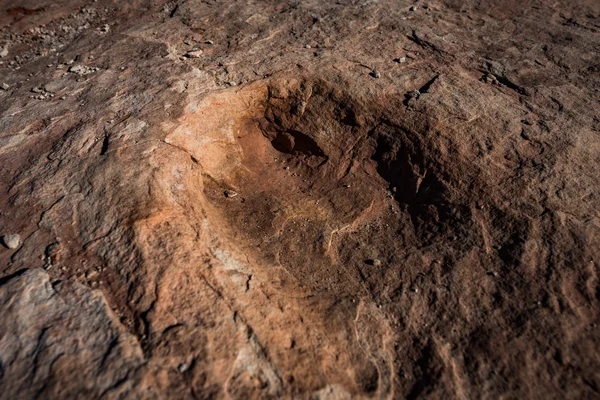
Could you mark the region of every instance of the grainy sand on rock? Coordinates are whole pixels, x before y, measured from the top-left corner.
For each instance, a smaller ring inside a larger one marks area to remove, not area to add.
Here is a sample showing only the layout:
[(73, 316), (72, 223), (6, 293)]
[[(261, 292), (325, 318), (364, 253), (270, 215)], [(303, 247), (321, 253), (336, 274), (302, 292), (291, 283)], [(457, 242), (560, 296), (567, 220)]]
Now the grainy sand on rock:
[(600, 3), (595, 0), (556, 2), (547, 0), (333, 1), (158, 1), (0, 1), (0, 315), (0, 398), (236, 398), (350, 399), (485, 398), (600, 398), (600, 173)]

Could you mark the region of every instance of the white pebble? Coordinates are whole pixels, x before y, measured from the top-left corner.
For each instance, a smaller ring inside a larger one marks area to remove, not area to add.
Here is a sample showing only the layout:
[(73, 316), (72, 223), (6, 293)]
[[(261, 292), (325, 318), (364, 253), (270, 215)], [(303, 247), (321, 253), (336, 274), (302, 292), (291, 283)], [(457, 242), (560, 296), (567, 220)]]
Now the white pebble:
[(19, 247), (21, 243), (21, 240), (20, 235), (16, 234), (8, 234), (3, 236), (2, 240), (6, 247), (10, 249), (15, 249)]

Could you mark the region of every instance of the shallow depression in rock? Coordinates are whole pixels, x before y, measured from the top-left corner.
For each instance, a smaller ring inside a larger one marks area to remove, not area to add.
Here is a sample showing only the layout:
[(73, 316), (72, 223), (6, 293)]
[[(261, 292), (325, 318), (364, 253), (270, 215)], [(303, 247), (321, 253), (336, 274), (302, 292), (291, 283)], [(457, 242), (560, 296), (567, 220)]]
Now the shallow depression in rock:
[[(469, 208), (454, 201), (441, 161), (425, 157), (422, 148), (428, 145), (422, 135), (417, 135), (391, 119), (379, 108), (358, 100), (328, 82), (317, 80), (298, 80), (283, 79), (269, 82), (259, 92), (252, 111), (246, 111), (227, 126), (234, 126), (233, 140), (228, 147), (218, 147), (229, 171), (206, 169), (205, 194), (216, 208), (221, 209), (236, 236), (248, 244), (250, 250), (271, 263), (283, 266), (303, 285), (318, 290), (364, 291), (364, 277), (360, 269), (369, 267), (360, 259), (385, 256), (394, 258), (394, 252), (403, 252), (410, 246), (420, 247), (429, 245), (442, 235), (468, 235), (470, 220)], [(384, 244), (388, 239), (395, 243), (393, 250)], [(373, 240), (378, 234), (382, 243)], [(232, 190), (236, 197), (227, 195)]]

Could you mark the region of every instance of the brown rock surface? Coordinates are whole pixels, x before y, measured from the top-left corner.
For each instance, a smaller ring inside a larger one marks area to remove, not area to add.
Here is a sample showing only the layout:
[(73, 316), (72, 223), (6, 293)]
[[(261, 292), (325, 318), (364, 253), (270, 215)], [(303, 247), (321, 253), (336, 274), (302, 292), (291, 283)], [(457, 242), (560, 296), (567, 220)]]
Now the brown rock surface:
[(600, 398), (600, 294), (598, 265), (600, 258), (600, 4), (595, 0), (556, 2), (543, 0), (337, 1), (65, 1), (0, 1), (0, 99), (0, 235), (20, 234), (19, 247), (0, 247), (0, 398), (540, 398)]

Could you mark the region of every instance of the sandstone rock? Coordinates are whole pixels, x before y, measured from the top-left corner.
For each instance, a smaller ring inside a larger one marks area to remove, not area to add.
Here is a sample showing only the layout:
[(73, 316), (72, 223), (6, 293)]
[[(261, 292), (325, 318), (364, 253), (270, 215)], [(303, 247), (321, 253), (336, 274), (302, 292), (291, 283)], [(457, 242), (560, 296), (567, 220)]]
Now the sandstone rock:
[[(0, 357), (3, 372), (0, 382), (3, 398), (32, 398), (42, 392), (46, 398), (66, 398), (77, 397), (83, 393), (95, 398), (102, 395), (114, 398), (132, 393), (133, 388), (129, 380), (143, 364), (143, 354), (136, 340), (122, 327), (100, 295), (78, 284), (66, 283), (59, 289), (53, 287), (47, 274), (37, 269), (29, 269), (3, 279), (0, 288), (0, 310), (4, 318), (0, 328)], [(147, 393), (148, 388), (137, 387), (136, 397)]]
[[(0, 101), (0, 227), (28, 238), (14, 251), (0, 251), (0, 397), (13, 398), (529, 398), (595, 398), (600, 386), (599, 276), (600, 132), (598, 2), (593, 0), (520, 2), (514, 0), (414, 1), (211, 1), (149, 2), (38, 0), (0, 11), (1, 47), (10, 49), (10, 60), (0, 60), (2, 80), (11, 83), (10, 101)], [(193, 46), (203, 47), (197, 58), (184, 57)]]

